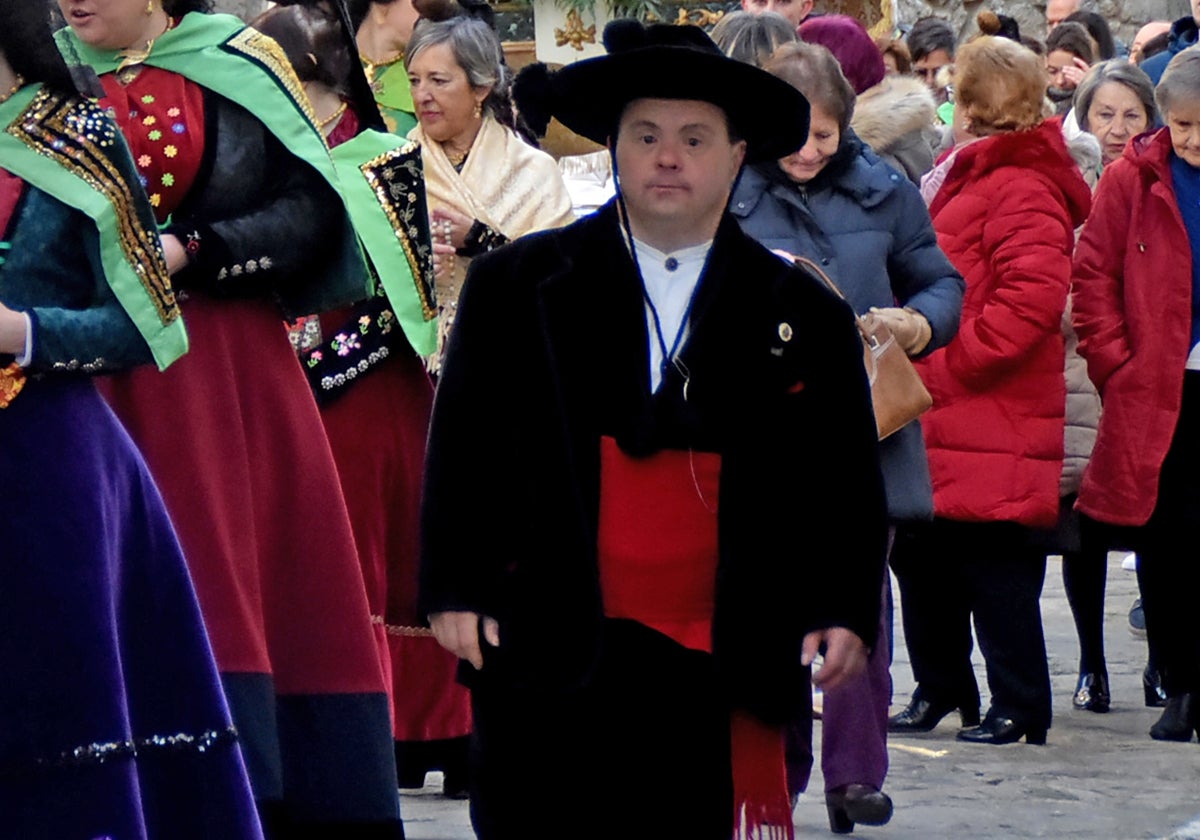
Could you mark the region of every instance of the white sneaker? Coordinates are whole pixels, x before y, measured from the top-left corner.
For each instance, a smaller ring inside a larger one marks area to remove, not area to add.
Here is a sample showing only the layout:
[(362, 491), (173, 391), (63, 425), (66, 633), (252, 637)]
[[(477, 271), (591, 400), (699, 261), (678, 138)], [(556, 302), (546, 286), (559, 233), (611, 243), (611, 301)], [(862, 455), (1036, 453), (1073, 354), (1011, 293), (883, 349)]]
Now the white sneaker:
[(1128, 552), (1123, 559), (1121, 565), (1123, 570), (1128, 571), (1137, 571), (1137, 555), (1133, 552)]

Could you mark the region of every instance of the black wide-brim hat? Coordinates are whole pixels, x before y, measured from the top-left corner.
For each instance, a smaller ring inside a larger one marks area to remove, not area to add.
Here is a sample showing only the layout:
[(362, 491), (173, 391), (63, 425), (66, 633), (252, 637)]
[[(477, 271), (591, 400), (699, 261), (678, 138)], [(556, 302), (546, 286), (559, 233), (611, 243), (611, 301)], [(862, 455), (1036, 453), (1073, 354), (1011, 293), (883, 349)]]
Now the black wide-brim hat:
[(724, 110), (734, 133), (747, 142), (747, 162), (761, 162), (785, 157), (805, 145), (809, 126), (809, 104), (805, 97), (788, 83), (756, 67), (726, 57), (700, 28), (688, 25), (653, 24), (646, 26), (632, 20), (615, 20), (606, 27), (603, 38), (608, 55), (569, 64), (549, 78), (552, 114), (570, 130), (604, 146), (615, 133), (622, 113), (630, 102), (646, 98), (706, 101)]

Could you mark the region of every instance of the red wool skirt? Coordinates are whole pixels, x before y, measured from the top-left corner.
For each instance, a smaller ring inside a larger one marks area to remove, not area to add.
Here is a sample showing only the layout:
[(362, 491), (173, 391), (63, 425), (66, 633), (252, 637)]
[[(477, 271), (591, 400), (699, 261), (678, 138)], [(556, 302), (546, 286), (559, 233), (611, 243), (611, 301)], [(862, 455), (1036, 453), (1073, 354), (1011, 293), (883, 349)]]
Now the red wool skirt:
[(385, 682), (352, 530), (333, 458), (316, 405), (276, 309), (266, 301), (218, 301), (193, 293), (183, 308), (192, 350), (163, 374), (147, 366), (104, 382), (104, 393), (145, 456), (178, 531), (235, 720), (245, 744), (257, 799), (294, 801), (293, 821), (387, 821), (398, 817)]
[[(417, 610), (420, 495), (426, 440), (434, 389), (420, 358), (397, 347), (388, 359), (320, 411), (338, 469), (356, 540), (383, 668), (390, 679), (395, 741), (434, 741), (467, 736), (471, 730), (469, 693), (455, 681), (457, 659), (437, 644)], [(336, 320), (324, 315), (321, 322), (327, 333)]]

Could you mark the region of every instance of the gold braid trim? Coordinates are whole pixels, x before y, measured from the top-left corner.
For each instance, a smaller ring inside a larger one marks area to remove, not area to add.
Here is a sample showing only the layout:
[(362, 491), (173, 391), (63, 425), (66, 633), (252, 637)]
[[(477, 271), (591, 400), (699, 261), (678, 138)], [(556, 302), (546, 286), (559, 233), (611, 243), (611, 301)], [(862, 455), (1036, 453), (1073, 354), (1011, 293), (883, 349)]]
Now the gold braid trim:
[(403, 146), (389, 151), (361, 165), (360, 169), (384, 211), (406, 256), (421, 305), (424, 319), (428, 322), (437, 316), (437, 309), (431, 246), (428, 237), (423, 237), (417, 223), (427, 219), (419, 145), (410, 142)]
[(227, 46), (264, 66), (284, 88), (314, 127), (318, 126), (317, 118), (302, 84), (282, 47), (273, 39), (251, 28), (247, 27), (228, 41)]
[(35, 97), (25, 111), (7, 128), (7, 132), (41, 155), (52, 160), (84, 181), (107, 198), (116, 212), (119, 243), (127, 261), (149, 294), (162, 324), (167, 325), (179, 319), (179, 311), (157, 231), (146, 226), (139, 215), (134, 190), (141, 187), (131, 187), (107, 152), (119, 143), (117, 130), (99, 109), (74, 97), (68, 98), (43, 89)]
[(382, 616), (371, 615), (371, 624), (379, 626), (383, 626), (387, 635), (391, 636), (408, 637), (427, 637), (432, 638), (433, 634), (432, 630), (428, 628), (415, 626), (405, 626), (386, 624), (385, 620)]

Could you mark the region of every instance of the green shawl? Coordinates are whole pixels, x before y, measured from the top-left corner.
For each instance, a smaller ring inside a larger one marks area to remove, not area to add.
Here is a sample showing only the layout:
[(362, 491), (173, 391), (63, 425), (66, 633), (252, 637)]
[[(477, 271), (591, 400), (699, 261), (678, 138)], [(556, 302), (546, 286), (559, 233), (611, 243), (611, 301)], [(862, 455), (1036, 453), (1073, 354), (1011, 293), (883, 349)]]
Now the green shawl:
[(102, 264), (108, 284), (146, 342), (161, 370), (185, 353), (189, 344), (170, 281), (151, 209), (138, 184), (136, 172), (125, 145), (113, 123), (94, 106), (76, 97), (65, 97), (30, 84), (0, 106), (0, 165), (29, 184), (89, 216), (98, 229)]
[[(144, 64), (178, 74), (250, 111), (291, 153), (319, 172), (340, 196), (344, 195), (324, 140), (315, 123), (307, 96), (281, 48), (271, 39), (254, 30), (232, 15), (193, 13), (186, 14), (177, 25), (156, 39)], [(341, 235), (342, 250), (327, 276), (310, 278), (311, 282), (285, 285), (278, 290), (286, 316), (296, 316), (323, 311), (365, 298), (369, 295), (368, 272), (361, 250), (354, 235), (347, 208)], [(121, 59), (117, 51), (96, 49), (82, 42), (68, 26), (55, 34), (60, 50), (69, 63), (84, 63), (100, 74), (115, 72)]]

